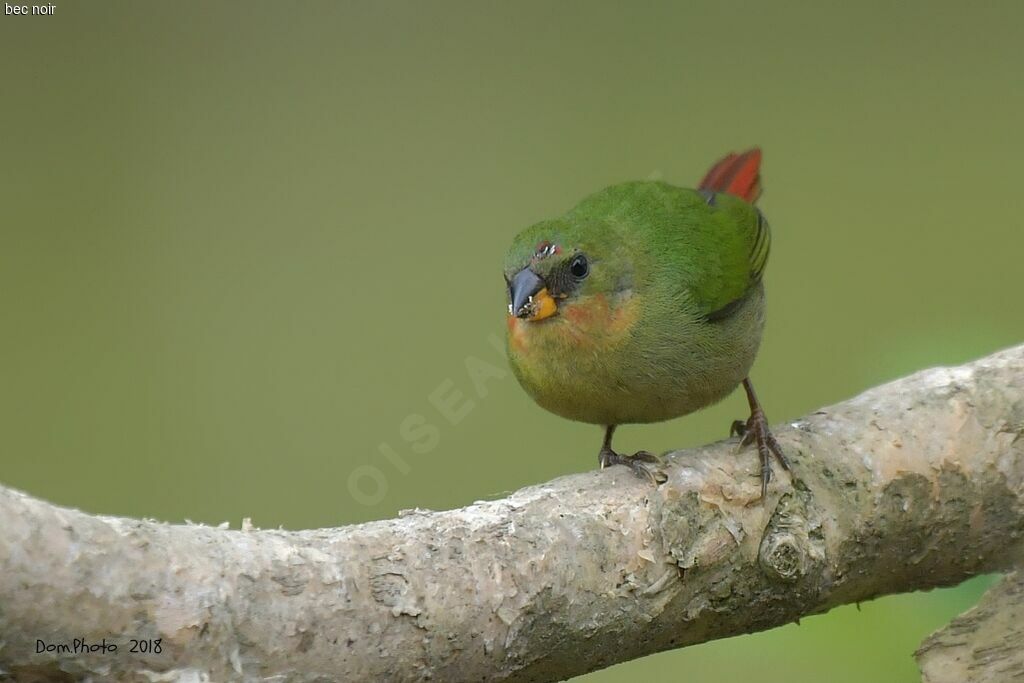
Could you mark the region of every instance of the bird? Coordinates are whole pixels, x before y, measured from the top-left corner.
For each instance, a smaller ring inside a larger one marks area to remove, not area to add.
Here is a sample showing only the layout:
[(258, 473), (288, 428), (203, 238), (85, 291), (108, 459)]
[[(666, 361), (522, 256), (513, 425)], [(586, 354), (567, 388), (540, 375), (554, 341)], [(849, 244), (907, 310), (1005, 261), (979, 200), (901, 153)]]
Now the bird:
[(524, 390), (542, 408), (566, 419), (604, 426), (604, 438), (597, 459), (601, 468), (624, 464), (656, 485), (665, 480), (660, 458), (645, 450), (627, 456), (613, 450), (612, 439), (617, 425), (660, 422), (684, 416), (720, 401), (742, 384), (751, 415), (732, 423), (729, 436), (740, 436), (740, 448), (755, 444), (760, 458), (761, 499), (765, 498), (771, 480), (773, 455), (786, 471), (792, 467), (770, 428), (750, 378), (765, 323), (764, 275), (771, 244), (771, 231), (763, 214), (754, 204), (761, 193), (761, 150), (755, 147), (740, 153), (730, 153), (713, 165), (694, 190), (655, 180), (620, 182), (588, 196), (563, 215), (528, 226), (515, 237), (504, 259), (504, 275), (508, 296), (507, 349), (511, 370)]

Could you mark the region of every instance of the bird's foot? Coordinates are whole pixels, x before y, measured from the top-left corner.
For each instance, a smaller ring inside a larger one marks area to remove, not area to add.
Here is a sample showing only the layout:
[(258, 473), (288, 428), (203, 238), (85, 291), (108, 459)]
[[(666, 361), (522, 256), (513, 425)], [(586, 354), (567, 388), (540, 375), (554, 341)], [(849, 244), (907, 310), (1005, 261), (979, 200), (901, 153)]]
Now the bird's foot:
[(624, 465), (628, 467), (640, 478), (649, 480), (655, 486), (668, 480), (667, 476), (657, 467), (650, 467), (649, 465), (659, 466), (664, 463), (661, 458), (652, 453), (645, 451), (639, 451), (632, 455), (621, 455), (608, 448), (602, 448), (599, 454), (599, 464), (602, 469), (614, 465)]
[(785, 470), (791, 472), (792, 468), (788, 459), (770, 430), (764, 414), (760, 408), (755, 408), (746, 422), (737, 420), (732, 423), (729, 434), (741, 437), (737, 451), (753, 443), (756, 444), (761, 463), (761, 494), (759, 500), (763, 500), (766, 495), (768, 485), (773, 476), (771, 462), (773, 454)]

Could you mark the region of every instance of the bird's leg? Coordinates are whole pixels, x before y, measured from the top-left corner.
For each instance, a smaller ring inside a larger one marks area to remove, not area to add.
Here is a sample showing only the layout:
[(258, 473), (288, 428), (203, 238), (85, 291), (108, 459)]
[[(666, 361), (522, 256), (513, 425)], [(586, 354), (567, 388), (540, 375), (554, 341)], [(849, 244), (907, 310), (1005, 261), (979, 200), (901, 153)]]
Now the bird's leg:
[(616, 464), (628, 466), (637, 476), (650, 480), (652, 484), (657, 485), (662, 482), (666, 481), (667, 477), (660, 470), (649, 468), (646, 463), (661, 464), (661, 458), (647, 451), (639, 451), (632, 455), (621, 455), (613, 450), (611, 444), (616, 425), (608, 425), (606, 431), (602, 447), (599, 453), (599, 465), (602, 469)]
[(749, 378), (744, 378), (743, 383), (751, 412), (750, 416), (746, 422), (738, 420), (734, 421), (730, 429), (730, 435), (737, 435), (741, 437), (740, 447), (756, 443), (761, 463), (761, 499), (765, 498), (768, 485), (772, 477), (771, 459), (773, 454), (785, 470), (791, 471), (791, 466), (780, 446), (770, 430), (765, 416)]

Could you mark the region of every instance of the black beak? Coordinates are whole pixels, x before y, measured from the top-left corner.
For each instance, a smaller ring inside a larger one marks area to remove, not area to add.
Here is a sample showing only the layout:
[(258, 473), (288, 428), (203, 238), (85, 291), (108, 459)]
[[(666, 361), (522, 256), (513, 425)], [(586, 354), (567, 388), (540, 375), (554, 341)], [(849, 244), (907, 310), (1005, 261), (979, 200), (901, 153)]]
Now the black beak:
[(545, 287), (545, 283), (538, 275), (527, 267), (517, 273), (512, 279), (509, 285), (509, 290), (511, 303), (510, 310), (511, 314), (519, 318), (527, 318), (531, 313), (531, 298)]

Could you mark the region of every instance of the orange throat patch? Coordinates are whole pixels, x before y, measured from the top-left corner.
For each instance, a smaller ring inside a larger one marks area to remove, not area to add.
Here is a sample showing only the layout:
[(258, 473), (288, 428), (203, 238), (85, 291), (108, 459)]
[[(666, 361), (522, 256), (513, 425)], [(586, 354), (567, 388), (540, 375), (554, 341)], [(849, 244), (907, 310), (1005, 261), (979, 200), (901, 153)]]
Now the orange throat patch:
[(629, 338), (640, 317), (640, 299), (630, 293), (616, 298), (616, 305), (611, 305), (606, 295), (600, 294), (557, 307), (558, 317), (547, 321), (554, 313), (522, 319), (510, 315), (507, 320), (510, 349), (518, 355), (526, 355), (532, 347), (555, 345), (565, 347), (589, 348), (616, 347)]

